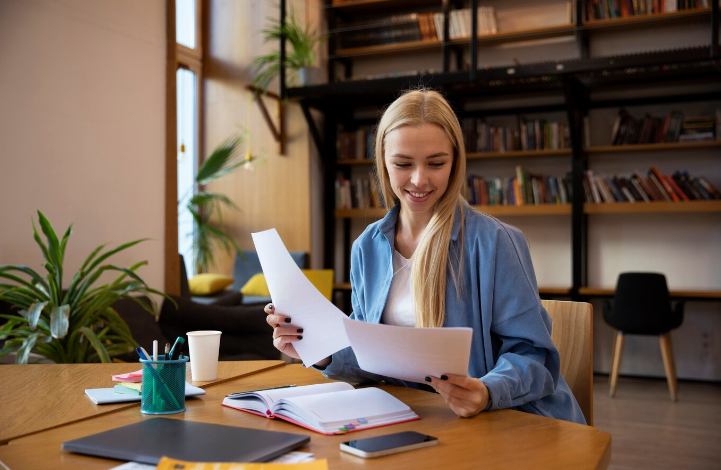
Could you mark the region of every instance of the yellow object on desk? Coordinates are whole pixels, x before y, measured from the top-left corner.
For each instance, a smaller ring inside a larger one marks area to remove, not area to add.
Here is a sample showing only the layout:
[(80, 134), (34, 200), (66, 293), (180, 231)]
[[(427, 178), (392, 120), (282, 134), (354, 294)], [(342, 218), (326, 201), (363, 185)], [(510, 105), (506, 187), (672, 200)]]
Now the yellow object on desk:
[(291, 470), (295, 469), (300, 470), (328, 470), (327, 460), (323, 459), (307, 462), (290, 464), (284, 463), (217, 463), (187, 462), (163, 457), (156, 468), (156, 470)]

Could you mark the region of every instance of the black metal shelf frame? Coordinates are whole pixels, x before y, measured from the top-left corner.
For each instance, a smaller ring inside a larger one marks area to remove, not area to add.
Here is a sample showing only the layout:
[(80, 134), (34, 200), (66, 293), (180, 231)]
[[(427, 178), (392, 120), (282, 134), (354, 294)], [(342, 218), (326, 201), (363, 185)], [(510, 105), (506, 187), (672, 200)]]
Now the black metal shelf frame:
[[(561, 105), (547, 105), (548, 109), (565, 109), (572, 138), (571, 166), (573, 178), (572, 224), (572, 276), (571, 299), (581, 299), (578, 289), (587, 285), (587, 242), (588, 216), (583, 213), (583, 173), (588, 167), (588, 155), (583, 149), (583, 119), (588, 115), (589, 109), (619, 105), (622, 101), (606, 100), (591, 101), (591, 91), (603, 89), (621, 89), (642, 84), (717, 82), (721, 79), (721, 60), (718, 43), (719, 5), (715, 0), (711, 9), (710, 46), (599, 58), (588, 58), (588, 30), (578, 26), (575, 32), (581, 59), (477, 69), (477, 41), (470, 40), (471, 70), (461, 72), (449, 70), (451, 46), (448, 42), (448, 14), (451, 0), (441, 0), (445, 17), (442, 49), (444, 72), (422, 76), (420, 81), (443, 93), (456, 108), (460, 116), (476, 114), (512, 114), (518, 111), (511, 108), (474, 111), (463, 110), (463, 104), (466, 100), (491, 94), (515, 96), (554, 92), (561, 97)], [(332, 62), (328, 68), (329, 84), (286, 89), (281, 79), (281, 95), (300, 103), (313, 140), (324, 162), (324, 258), (326, 267), (333, 268), (336, 237), (334, 212), (335, 196), (334, 182), (339, 168), (336, 162), (337, 123), (353, 124), (353, 108), (385, 105), (397, 97), (399, 91), (418, 86), (419, 76), (396, 77), (376, 80), (335, 82), (334, 66)], [(719, 99), (718, 91), (650, 98), (644, 97), (622, 100), (626, 104), (681, 100)], [(350, 219), (343, 219), (343, 243), (346, 248), (350, 246)], [(324, 114), (322, 134), (311, 115), (311, 108)], [(576, 26), (583, 23), (582, 0), (577, 0)], [(335, 59), (345, 64), (346, 79), (352, 75), (352, 60)], [(335, 27), (334, 8), (328, 8), (328, 28)], [(472, 38), (477, 30), (477, 16), (472, 14)], [(345, 249), (345, 267), (349, 266), (350, 249)], [(476, 12), (478, 0), (470, 0), (471, 8)], [(334, 55), (333, 44), (329, 40), (329, 56)], [(285, 0), (280, 1), (282, 15), (285, 9)], [(342, 171), (351, 172), (349, 166)]]

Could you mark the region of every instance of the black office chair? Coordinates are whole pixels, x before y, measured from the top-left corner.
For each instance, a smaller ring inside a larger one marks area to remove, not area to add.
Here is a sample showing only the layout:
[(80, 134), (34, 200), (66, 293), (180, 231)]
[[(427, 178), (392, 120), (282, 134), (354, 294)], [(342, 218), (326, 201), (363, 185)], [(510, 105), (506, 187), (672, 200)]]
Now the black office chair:
[(683, 320), (684, 301), (679, 301), (672, 310), (665, 275), (658, 273), (629, 272), (619, 274), (613, 304), (609, 301), (604, 302), (604, 320), (618, 331), (615, 343), (610, 383), (610, 397), (615, 395), (624, 341), (624, 334), (644, 335), (658, 335), (671, 398), (675, 402), (677, 385), (670, 331), (680, 326)]

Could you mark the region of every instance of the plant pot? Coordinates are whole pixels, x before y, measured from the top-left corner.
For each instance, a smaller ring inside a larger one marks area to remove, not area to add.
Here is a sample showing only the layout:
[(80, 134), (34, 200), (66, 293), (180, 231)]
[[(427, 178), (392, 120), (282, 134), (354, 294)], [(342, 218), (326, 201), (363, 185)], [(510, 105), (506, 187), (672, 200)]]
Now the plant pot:
[(314, 67), (300, 67), (298, 70), (300, 86), (304, 87), (310, 85), (317, 83), (318, 68)]

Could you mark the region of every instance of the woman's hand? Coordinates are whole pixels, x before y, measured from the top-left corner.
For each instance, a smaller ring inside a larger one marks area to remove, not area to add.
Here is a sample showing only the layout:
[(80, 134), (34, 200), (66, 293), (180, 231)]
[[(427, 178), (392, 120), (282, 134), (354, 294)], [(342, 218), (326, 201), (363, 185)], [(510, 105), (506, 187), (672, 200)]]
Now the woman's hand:
[(293, 358), (300, 359), (300, 357), (292, 344), (302, 340), (303, 329), (291, 325), (291, 317), (276, 313), (272, 303), (265, 306), (264, 310), (267, 315), (266, 320), (269, 325), (273, 328), (273, 345), (281, 352)]
[(484, 383), (479, 379), (460, 375), (449, 374), (447, 375), (442, 375), (440, 379), (435, 377), (427, 377), (425, 381), (430, 381), (430, 385), (438, 392), (453, 411), (458, 415), (462, 417), (471, 417), (476, 415), (486, 409), (490, 399), (490, 395), (488, 390)]

